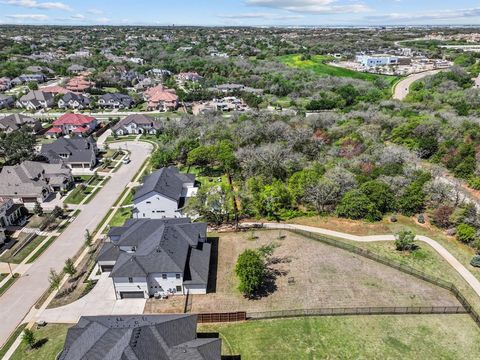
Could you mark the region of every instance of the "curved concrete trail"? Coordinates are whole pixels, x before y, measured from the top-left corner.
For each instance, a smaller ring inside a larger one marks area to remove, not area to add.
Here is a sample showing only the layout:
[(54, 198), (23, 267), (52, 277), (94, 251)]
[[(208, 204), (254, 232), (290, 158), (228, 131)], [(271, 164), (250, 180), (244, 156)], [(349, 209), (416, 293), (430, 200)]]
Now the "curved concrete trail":
[[(263, 227), (270, 229), (292, 229), (301, 230), (318, 234), (330, 236), (337, 238), (360, 242), (391, 241), (395, 241), (395, 235), (360, 236), (309, 226), (293, 224), (271, 223), (264, 223)], [(416, 240), (424, 242), (429, 245), (452, 266), (473, 289), (480, 297), (480, 281), (444, 247), (436, 241), (428, 237), (417, 235)], [(262, 225), (259, 223), (242, 223), (241, 226)]]
[[(128, 142), (128, 149), (130, 153), (131, 163), (120, 167), (118, 171), (112, 174), (111, 178), (89, 204), (86, 204), (78, 216), (52, 244), (0, 298), (0, 346), (4, 344), (8, 337), (22, 321), (29, 311), (49, 286), (48, 276), (51, 268), (61, 272), (66, 259), (74, 257), (83, 246), (85, 229), (94, 230), (122, 193), (150, 154), (153, 145), (143, 142)], [(112, 148), (125, 146), (123, 142), (111, 144)]]
[(397, 83), (394, 88), (393, 95), (393, 99), (398, 100), (404, 100), (408, 94), (410, 87), (414, 82), (423, 78), (427, 76), (434, 75), (442, 71), (449, 70), (447, 69), (442, 69), (438, 70), (432, 70), (414, 74), (408, 76), (404, 79)]

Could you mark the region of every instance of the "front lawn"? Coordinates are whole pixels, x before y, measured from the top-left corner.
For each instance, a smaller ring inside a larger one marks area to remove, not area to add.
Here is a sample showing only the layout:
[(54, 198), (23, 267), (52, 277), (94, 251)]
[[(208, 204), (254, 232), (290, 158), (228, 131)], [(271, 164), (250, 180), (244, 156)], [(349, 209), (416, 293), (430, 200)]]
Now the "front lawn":
[(45, 240), (46, 237), (42, 236), (36, 236), (30, 243), (23, 248), (20, 252), (13, 256), (13, 252), (15, 251), (15, 247), (6, 251), (0, 258), (0, 261), (13, 263), (18, 264), (20, 263)]
[(121, 208), (119, 209), (118, 209), (113, 217), (109, 223), (110, 228), (111, 227), (115, 227), (122, 226), (125, 222), (126, 220), (131, 218), (132, 216), (132, 209), (130, 208)]
[(31, 350), (22, 342), (10, 359), (14, 360), (26, 360), (30, 359), (39, 360), (54, 360), (62, 350), (67, 332), (71, 325), (63, 324), (49, 324), (46, 326), (33, 331), (38, 342), (38, 348)]
[(474, 359), (480, 356), (480, 330), (468, 315), (402, 315), (400, 316), (348, 316), (286, 319), (242, 322), (244, 323), (207, 325), (200, 326), (199, 331), (210, 332), (219, 332), (222, 338), (222, 350), (225, 355), (241, 355), (242, 360), (257, 359), (353, 359)]

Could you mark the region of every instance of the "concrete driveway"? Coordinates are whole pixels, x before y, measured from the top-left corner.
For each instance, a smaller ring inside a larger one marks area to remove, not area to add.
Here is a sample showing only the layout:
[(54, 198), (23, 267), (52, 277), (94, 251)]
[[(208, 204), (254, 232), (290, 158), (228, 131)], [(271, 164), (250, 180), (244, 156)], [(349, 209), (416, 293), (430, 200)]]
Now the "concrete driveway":
[(35, 315), (33, 319), (27, 319), (28, 321), (33, 320), (43, 320), (49, 323), (77, 323), (81, 316), (110, 315), (119, 315), (142, 314), (144, 310), (146, 299), (132, 299), (116, 300), (112, 279), (108, 277), (109, 273), (103, 273), (94, 288), (87, 295), (76, 301), (66, 306), (50, 309), (46, 309), (43, 313)]
[[(131, 163), (123, 166), (116, 172), (111, 174), (112, 177), (90, 203), (85, 205), (81, 212), (69, 226), (44, 253), (29, 268), (0, 298), (0, 347), (22, 321), (32, 307), (49, 286), (48, 276), (51, 267), (60, 273), (67, 258), (73, 258), (84, 245), (84, 234), (86, 229), (94, 230), (133, 178), (153, 149), (151, 144), (139, 142), (129, 142), (128, 149), (131, 153)], [(112, 144), (112, 148), (118, 147), (118, 144)]]

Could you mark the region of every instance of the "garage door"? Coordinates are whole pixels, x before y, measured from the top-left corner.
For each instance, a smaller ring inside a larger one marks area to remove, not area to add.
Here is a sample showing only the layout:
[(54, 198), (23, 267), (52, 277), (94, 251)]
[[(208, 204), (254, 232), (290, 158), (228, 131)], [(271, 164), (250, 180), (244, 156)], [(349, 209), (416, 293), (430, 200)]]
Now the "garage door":
[(144, 298), (144, 293), (142, 292), (120, 292), (120, 295), (121, 299), (136, 298)]
[(113, 269), (114, 265), (102, 265), (101, 268), (102, 272), (111, 272)]

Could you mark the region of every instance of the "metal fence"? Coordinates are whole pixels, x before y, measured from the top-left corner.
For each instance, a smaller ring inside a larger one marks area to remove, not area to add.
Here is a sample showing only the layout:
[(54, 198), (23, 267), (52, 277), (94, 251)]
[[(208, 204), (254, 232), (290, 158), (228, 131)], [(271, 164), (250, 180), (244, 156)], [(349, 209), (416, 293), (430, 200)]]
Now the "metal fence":
[[(388, 266), (443, 288), (451, 292), (457, 299), (463, 307), (466, 313), (468, 313), (480, 328), (480, 316), (473, 308), (469, 302), (457, 288), (453, 283), (444, 280), (427, 274), (423, 272), (401, 263), (381, 256), (370, 251), (341, 241), (328, 238), (319, 234), (301, 230), (289, 228), (285, 230), (301, 235), (326, 244), (332, 246), (348, 251)], [(311, 311), (309, 310), (293, 310), (296, 311)], [(389, 314), (387, 311), (385, 314)]]
[(247, 312), (247, 319), (253, 320), (260, 319), (287, 318), (290, 317), (326, 316), (347, 315), (395, 315), (418, 314), (464, 314), (469, 312), (464, 307), (460, 306), (451, 306), (441, 307), (369, 307), (347, 308), (330, 308), (308, 309), (288, 310), (257, 312)]

